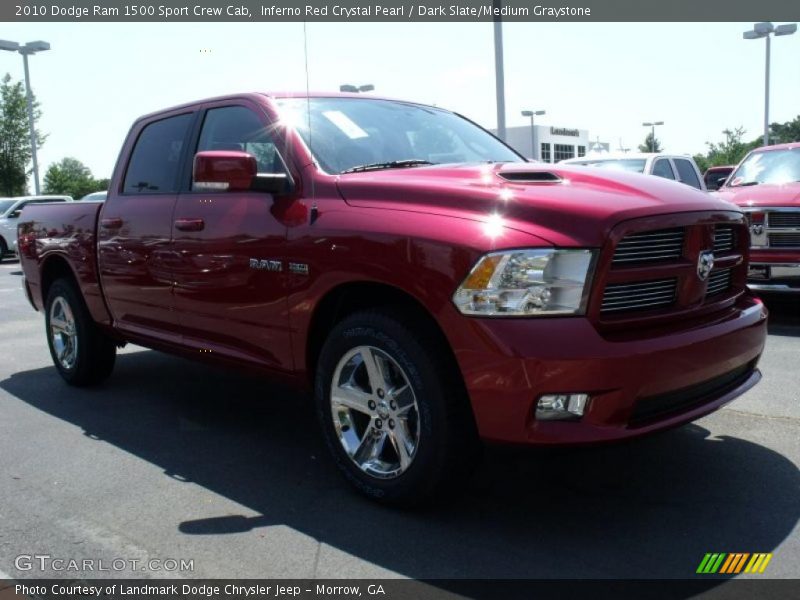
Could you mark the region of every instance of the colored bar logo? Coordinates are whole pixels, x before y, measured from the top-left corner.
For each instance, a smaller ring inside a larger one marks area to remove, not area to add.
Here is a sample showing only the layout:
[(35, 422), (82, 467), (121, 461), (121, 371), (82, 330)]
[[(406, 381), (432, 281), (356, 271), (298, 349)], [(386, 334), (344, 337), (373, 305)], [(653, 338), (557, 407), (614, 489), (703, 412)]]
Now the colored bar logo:
[(702, 574), (726, 574), (753, 573), (763, 573), (772, 558), (772, 553), (706, 553), (695, 573)]

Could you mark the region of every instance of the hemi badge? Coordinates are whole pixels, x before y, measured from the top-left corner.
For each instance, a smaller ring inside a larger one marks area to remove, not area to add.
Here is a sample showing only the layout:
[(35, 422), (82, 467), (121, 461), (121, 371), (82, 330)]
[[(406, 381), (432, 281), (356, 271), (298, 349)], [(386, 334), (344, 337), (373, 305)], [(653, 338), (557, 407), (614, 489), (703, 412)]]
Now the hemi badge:
[(300, 263), (288, 262), (288, 269), (290, 272), (302, 275), (309, 275), (309, 268), (308, 264), (304, 263)]

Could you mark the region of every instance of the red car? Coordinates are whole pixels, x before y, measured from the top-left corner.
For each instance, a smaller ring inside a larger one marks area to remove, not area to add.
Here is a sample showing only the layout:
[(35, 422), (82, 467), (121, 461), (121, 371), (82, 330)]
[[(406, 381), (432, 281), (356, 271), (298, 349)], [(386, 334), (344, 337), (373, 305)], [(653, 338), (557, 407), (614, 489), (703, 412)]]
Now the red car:
[(722, 166), (715, 166), (708, 168), (705, 172), (703, 177), (707, 190), (711, 191), (719, 189), (736, 167), (733, 165), (726, 165)]
[(800, 293), (800, 142), (757, 148), (745, 157), (723, 187), (718, 190), (719, 197), (735, 204), (744, 210), (748, 218), (751, 243), (751, 262), (749, 272), (749, 287), (762, 292), (781, 292)]
[(429, 498), (463, 479), (476, 462), (481, 440), (526, 444), (580, 444), (629, 438), (685, 423), (715, 410), (755, 385), (766, 332), (766, 311), (745, 287), (749, 246), (745, 216), (729, 204), (679, 183), (633, 174), (529, 163), (492, 135), (461, 116), (436, 107), (356, 95), (282, 95), (244, 94), (188, 104), (139, 118), (123, 146), (105, 203), (27, 207), (18, 232), (26, 293), (36, 309), (43, 310), (54, 365), (68, 383), (87, 386), (111, 374), (117, 345), (131, 342), (208, 361), (248, 367), (314, 392), (317, 414), (336, 465), (361, 492), (389, 503), (415, 503)]

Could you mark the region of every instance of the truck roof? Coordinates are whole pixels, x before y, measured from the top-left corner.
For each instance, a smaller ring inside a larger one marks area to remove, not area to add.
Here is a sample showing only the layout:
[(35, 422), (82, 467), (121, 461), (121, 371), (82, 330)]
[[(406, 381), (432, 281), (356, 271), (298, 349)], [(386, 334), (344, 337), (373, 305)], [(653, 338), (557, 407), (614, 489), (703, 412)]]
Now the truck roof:
[[(191, 108), (203, 103), (239, 99), (248, 99), (257, 101), (264, 97), (276, 99), (291, 98), (347, 98), (381, 100), (400, 102), (424, 106), (431, 106), (420, 102), (362, 93), (311, 91), (281, 91), (279, 92), (244, 92), (199, 99), (160, 109), (143, 115), (135, 120), (138, 121), (162, 114), (186, 108)], [(440, 107), (432, 107), (441, 110), (447, 110)]]
[(778, 144), (760, 147), (753, 150), (753, 152), (770, 151), (780, 150), (795, 149), (800, 149), (800, 142), (790, 142), (788, 143)]

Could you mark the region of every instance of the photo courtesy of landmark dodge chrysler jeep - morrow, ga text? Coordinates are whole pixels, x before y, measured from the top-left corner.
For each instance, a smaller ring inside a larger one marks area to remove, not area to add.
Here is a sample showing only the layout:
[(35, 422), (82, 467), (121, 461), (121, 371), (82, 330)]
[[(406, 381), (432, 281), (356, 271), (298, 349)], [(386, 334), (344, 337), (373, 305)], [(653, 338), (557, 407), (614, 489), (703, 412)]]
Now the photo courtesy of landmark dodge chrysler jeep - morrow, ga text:
[(748, 283), (750, 287), (761, 292), (800, 293), (800, 142), (759, 148), (748, 154), (717, 192), (719, 197), (737, 205), (744, 211), (749, 221), (751, 242), (751, 254)]
[(689, 422), (721, 407), (756, 384), (766, 332), (766, 310), (746, 289), (749, 237), (744, 215), (732, 205), (684, 185), (659, 178), (605, 170), (529, 163), (498, 139), (462, 116), (439, 108), (354, 94), (250, 94), (215, 98), (162, 111), (136, 120), (121, 150), (106, 201), (28, 206), (20, 217), (19, 244), (26, 295), (42, 313), (54, 365), (70, 385), (89, 385), (111, 374), (117, 347), (128, 342), (211, 361), (249, 367), (312, 392), (320, 425), (336, 465), (361, 492), (386, 503), (411, 504), (432, 498), (465, 479), (478, 459), (481, 440), (519, 444), (585, 444), (629, 438)]

